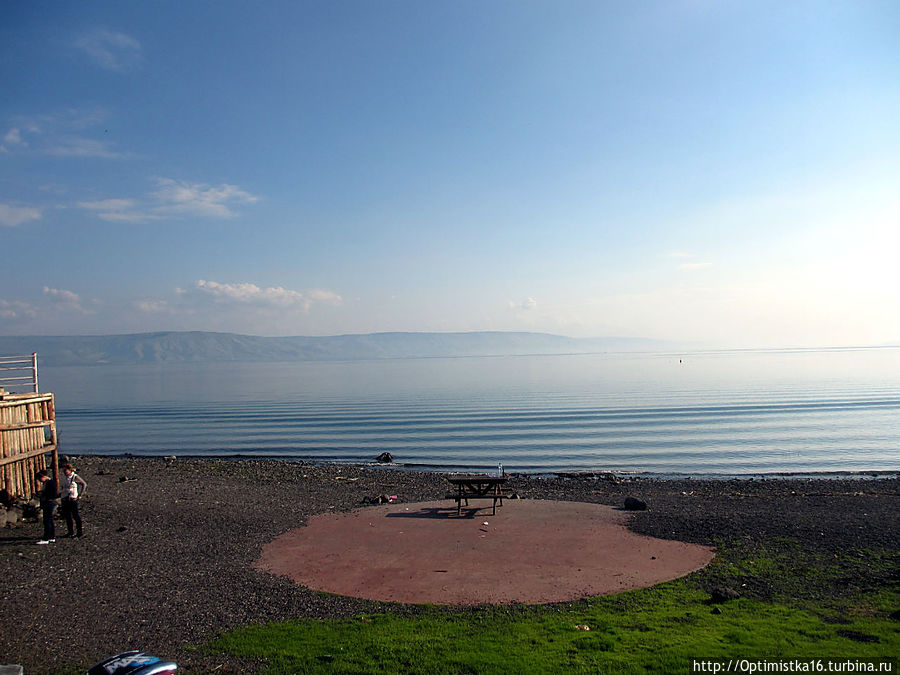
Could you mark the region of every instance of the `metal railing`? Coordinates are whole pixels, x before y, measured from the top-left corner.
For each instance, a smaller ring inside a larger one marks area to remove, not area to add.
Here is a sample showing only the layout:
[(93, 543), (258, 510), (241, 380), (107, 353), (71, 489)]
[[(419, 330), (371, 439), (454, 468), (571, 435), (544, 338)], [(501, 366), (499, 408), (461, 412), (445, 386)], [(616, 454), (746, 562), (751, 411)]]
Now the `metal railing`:
[[(0, 356), (0, 388), (11, 387), (18, 389), (26, 387), (35, 393), (39, 393), (38, 382), (38, 357), (37, 352), (27, 356)], [(7, 373), (19, 373), (19, 376)]]

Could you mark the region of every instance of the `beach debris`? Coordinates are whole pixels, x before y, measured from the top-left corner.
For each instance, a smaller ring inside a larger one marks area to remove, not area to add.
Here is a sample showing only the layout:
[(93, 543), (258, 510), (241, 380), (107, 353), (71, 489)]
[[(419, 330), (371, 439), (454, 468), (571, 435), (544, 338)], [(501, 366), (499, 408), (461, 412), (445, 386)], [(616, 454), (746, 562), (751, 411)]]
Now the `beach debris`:
[(124, 475), (118, 479), (118, 483), (122, 483), (135, 481), (138, 479)]
[(14, 503), (9, 506), (9, 508), (0, 508), (0, 527), (6, 526), (11, 528), (15, 527), (24, 520), (24, 507), (22, 504)]
[(118, 527), (116, 531), (120, 533), (124, 532), (128, 530), (128, 527), (123, 525), (123, 526)]
[(389, 463), (393, 462), (393, 455), (389, 452), (383, 452), (377, 457), (377, 461), (383, 463)]
[(483, 525), (487, 526), (490, 523), (487, 521), (483, 521)]
[(398, 500), (398, 497), (395, 495), (391, 495), (388, 497), (388, 501), (391, 503)]
[(101, 468), (96, 473), (96, 475), (101, 476), (110, 475), (112, 472), (108, 470)]
[(722, 603), (739, 598), (741, 594), (729, 587), (715, 587), (710, 593), (710, 602), (716, 604)]
[(591, 630), (588, 624), (579, 624), (575, 626), (576, 630), (585, 631), (589, 631)]
[(612, 472), (578, 471), (565, 471), (563, 472), (553, 472), (558, 477), (568, 479), (583, 479), (600, 480), (616, 484), (621, 482), (619, 478)]
[(22, 515), (22, 520), (30, 522), (36, 522), (40, 515), (40, 505), (38, 499), (32, 499), (21, 503)]
[(642, 510), (647, 510), (647, 503), (639, 499), (632, 497), (628, 497), (625, 499), (624, 506), (625, 510), (635, 511)]

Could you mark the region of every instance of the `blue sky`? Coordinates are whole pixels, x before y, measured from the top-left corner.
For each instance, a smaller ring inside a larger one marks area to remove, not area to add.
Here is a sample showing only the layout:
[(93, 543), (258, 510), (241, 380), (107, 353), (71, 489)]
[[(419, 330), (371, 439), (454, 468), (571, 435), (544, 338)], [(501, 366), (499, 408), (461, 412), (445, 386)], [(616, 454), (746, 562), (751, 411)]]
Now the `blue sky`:
[(743, 347), (878, 344), (900, 340), (900, 46), (900, 4), (893, 2), (738, 2), (703, 0), (655, 2), (367, 2), (5, 2), (0, 12), (0, 334), (77, 334), (177, 330), (219, 330), (262, 335), (319, 335), (383, 331), (534, 330), (577, 336), (637, 336)]

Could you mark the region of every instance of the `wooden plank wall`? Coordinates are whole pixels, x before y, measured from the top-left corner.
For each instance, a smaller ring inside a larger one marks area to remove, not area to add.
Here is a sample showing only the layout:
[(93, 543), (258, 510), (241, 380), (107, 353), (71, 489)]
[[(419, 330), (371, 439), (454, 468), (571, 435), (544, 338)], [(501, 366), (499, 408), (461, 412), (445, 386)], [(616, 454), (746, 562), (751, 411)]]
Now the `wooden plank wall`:
[(11, 496), (31, 497), (35, 489), (34, 476), (37, 471), (48, 467), (46, 453), (56, 451), (55, 408), (53, 394), (8, 394), (0, 403), (0, 489), (5, 488)]

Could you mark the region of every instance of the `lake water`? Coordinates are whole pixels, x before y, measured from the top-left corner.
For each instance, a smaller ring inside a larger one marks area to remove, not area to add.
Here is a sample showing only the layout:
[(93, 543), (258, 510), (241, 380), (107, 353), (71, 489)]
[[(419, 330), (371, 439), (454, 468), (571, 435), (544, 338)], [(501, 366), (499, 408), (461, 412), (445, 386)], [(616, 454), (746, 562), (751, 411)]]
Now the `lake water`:
[(402, 465), (438, 469), (496, 469), (499, 461), (507, 471), (541, 472), (595, 470), (668, 474), (731, 474), (900, 471), (900, 348), (880, 349), (534, 356), (265, 364), (200, 364), (42, 368), (41, 389), (55, 393), (62, 453), (286, 457), (315, 461), (369, 462), (386, 450)]

